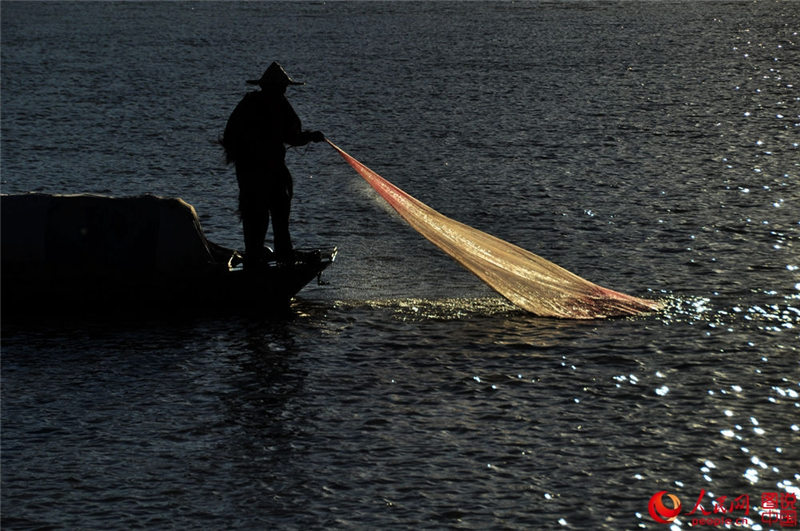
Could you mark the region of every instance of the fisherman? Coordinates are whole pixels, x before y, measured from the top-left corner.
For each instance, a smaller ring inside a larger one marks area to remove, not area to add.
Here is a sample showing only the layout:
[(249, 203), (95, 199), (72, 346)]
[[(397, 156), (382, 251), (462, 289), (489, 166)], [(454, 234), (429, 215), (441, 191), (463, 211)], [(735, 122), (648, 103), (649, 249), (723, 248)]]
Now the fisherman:
[(235, 108), (228, 120), (221, 143), (225, 150), (227, 163), (234, 163), (239, 187), (239, 212), (243, 226), (245, 249), (245, 269), (252, 269), (264, 264), (267, 258), (264, 244), (271, 214), (272, 218), (275, 253), (278, 263), (283, 264), (292, 263), (293, 249), (289, 231), (290, 205), (293, 193), (293, 184), (291, 175), (285, 164), (285, 145), (298, 146), (326, 140), (322, 132), (302, 130), (300, 120), (285, 96), (286, 88), (291, 85), (304, 85), (289, 77), (279, 63), (273, 62), (258, 80), (248, 80), (247, 84), (258, 85), (261, 90), (247, 93)]

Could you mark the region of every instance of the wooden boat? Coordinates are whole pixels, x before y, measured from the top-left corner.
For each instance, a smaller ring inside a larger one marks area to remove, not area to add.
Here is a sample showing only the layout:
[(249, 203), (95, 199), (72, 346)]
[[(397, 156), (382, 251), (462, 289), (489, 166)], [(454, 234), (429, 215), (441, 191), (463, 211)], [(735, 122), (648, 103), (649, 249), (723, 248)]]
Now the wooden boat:
[(293, 261), (282, 265), (271, 259), (256, 270), (243, 270), (241, 255), (236, 251), (210, 242), (203, 233), (194, 208), (181, 199), (146, 196), (120, 198), (92, 195), (21, 194), (0, 196), (2, 259), (2, 292), (3, 318), (21, 315), (73, 312), (194, 312), (206, 310), (228, 312), (248, 311), (269, 312), (285, 310), (293, 297), (335, 260), (337, 249), (296, 250)]

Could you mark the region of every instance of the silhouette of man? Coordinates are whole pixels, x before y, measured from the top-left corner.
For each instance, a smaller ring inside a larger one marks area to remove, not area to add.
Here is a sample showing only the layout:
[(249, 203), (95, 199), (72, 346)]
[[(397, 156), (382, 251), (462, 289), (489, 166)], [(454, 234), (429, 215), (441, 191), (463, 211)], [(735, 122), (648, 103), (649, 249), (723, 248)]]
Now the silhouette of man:
[(289, 231), (290, 205), (293, 193), (293, 184), (291, 175), (285, 164), (285, 145), (300, 146), (325, 140), (322, 132), (302, 130), (301, 121), (284, 95), (288, 86), (305, 84), (291, 79), (277, 62), (273, 62), (259, 80), (247, 80), (248, 84), (258, 85), (262, 90), (247, 93), (235, 108), (228, 120), (221, 142), (225, 150), (227, 163), (234, 162), (239, 189), (239, 211), (243, 226), (245, 249), (245, 269), (251, 269), (266, 261), (264, 242), (271, 214), (276, 258), (279, 263), (290, 263), (294, 254)]

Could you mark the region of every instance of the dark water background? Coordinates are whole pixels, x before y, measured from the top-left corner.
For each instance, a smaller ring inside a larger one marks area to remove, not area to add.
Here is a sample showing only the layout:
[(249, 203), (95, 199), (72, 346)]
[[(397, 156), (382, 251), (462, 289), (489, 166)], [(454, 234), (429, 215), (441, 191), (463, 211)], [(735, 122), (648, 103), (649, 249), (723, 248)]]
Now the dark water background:
[[(296, 181), (292, 233), (298, 245), (339, 245), (341, 256), (325, 276), (327, 286), (308, 286), (284, 321), (248, 317), (76, 319), (30, 325), (2, 322), (2, 519), (6, 529), (55, 528), (303, 529), (354, 528), (665, 529), (648, 515), (648, 499), (660, 489), (676, 494), (688, 513), (703, 490), (707, 510), (714, 499), (750, 496), (752, 529), (767, 529), (757, 511), (762, 492), (800, 493), (800, 340), (800, 191), (800, 2), (325, 3), (2, 3), (1, 191), (179, 195), (195, 206), (210, 240), (241, 248), (235, 210), (236, 182), (214, 141), (249, 80), (276, 59), (307, 85), (288, 94), (301, 119), (386, 177), (444, 214), (525, 247), (603, 286), (667, 301), (665, 312), (643, 318), (580, 322), (536, 318), (514, 310), (387, 211), (355, 173), (324, 144), (291, 150), (287, 159)], [(681, 515), (672, 529), (689, 527), (692, 516)]]

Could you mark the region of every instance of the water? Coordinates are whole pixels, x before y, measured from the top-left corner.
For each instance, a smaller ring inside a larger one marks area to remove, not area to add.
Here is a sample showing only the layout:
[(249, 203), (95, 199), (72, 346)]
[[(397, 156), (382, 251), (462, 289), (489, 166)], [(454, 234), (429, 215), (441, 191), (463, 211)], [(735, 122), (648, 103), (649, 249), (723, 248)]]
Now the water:
[[(300, 117), (383, 176), (444, 214), (530, 250), (596, 283), (631, 294), (664, 299), (667, 310), (645, 318), (579, 322), (536, 318), (515, 310), (391, 214), (353, 171), (325, 144), (291, 150), (287, 160), (297, 182), (291, 229), (298, 245), (339, 245), (341, 255), (323, 277), (330, 284), (304, 289), (288, 319), (273, 321), (235, 317), (112, 320), (71, 318), (34, 325), (2, 321), (2, 515), (4, 528), (377, 528), (656, 529), (690, 527), (694, 504), (704, 491), (703, 507), (749, 495), (751, 529), (768, 529), (758, 511), (763, 493), (797, 493), (800, 482), (800, 369), (798, 362), (800, 303), (798, 102), (800, 7), (796, 2), (288, 3), (9, 3), (2, 3), (2, 191), (178, 195), (195, 205), (210, 240), (241, 248), (234, 178), (213, 141), (250, 80), (276, 59), (307, 85), (288, 94)], [(671, 527), (653, 522), (647, 503), (661, 489), (679, 497), (683, 511)]]

